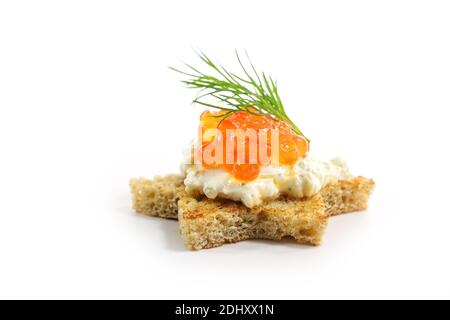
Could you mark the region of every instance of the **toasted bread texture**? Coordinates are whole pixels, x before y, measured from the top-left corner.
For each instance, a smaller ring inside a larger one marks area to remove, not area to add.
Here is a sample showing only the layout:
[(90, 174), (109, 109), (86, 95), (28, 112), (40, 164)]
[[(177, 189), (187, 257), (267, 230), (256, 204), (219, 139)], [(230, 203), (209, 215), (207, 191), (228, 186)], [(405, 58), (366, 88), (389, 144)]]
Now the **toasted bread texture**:
[[(146, 215), (172, 219), (178, 219), (178, 211), (177, 202), (183, 189), (183, 178), (178, 175), (168, 175), (149, 180), (141, 178), (137, 179), (132, 179), (130, 183), (133, 199), (133, 208), (138, 212)], [(373, 180), (362, 177), (357, 177), (350, 180), (342, 181), (329, 185), (322, 189), (320, 193), (324, 200), (325, 212), (328, 215), (334, 215), (363, 210), (367, 208), (369, 197), (375, 185)]]
[(327, 225), (328, 217), (324, 212), (324, 205), (322, 197), (318, 195), (305, 200), (279, 199), (263, 205), (250, 209), (240, 203), (227, 200), (217, 199), (213, 200), (203, 197), (196, 199), (182, 192), (178, 204), (178, 216), (181, 234), (187, 249), (196, 250), (221, 246), (225, 243), (232, 243), (249, 239), (261, 239), (280, 240), (287, 237), (292, 238), (301, 243), (319, 245)]
[(298, 242), (313, 245), (319, 245), (326, 228), (329, 216), (366, 209), (369, 196), (375, 184), (372, 180), (362, 177), (357, 177), (347, 181), (342, 181), (329, 185), (314, 197), (302, 199), (292, 199), (282, 198), (254, 208), (248, 208), (240, 203), (227, 200), (217, 199), (213, 200), (202, 197), (197, 199), (181, 191), (178, 203), (178, 217), (182, 236), (187, 249), (196, 250), (220, 246), (226, 243), (231, 243), (249, 239), (261, 239), (280, 240), (287, 237), (294, 239)]
[(375, 185), (373, 180), (360, 176), (349, 180), (340, 181), (329, 185), (322, 189), (320, 193), (323, 199), (325, 207), (325, 213), (329, 215), (336, 215), (363, 210), (367, 209), (369, 198)]
[(146, 215), (172, 219), (177, 219), (178, 213), (177, 201), (178, 201), (180, 192), (183, 188), (183, 177), (176, 175), (167, 175), (165, 176), (157, 177), (152, 180), (142, 178), (132, 179), (130, 184), (132, 195), (133, 208), (139, 213)]
[(148, 180), (142, 178), (130, 180), (130, 184), (133, 197), (133, 207), (138, 213), (170, 219), (178, 219), (182, 237), (187, 248), (193, 250), (197, 250), (221, 246), (226, 243), (231, 243), (249, 239), (261, 239), (280, 240), (284, 238), (292, 238), (301, 243), (316, 245), (320, 244), (330, 216), (366, 209), (369, 197), (374, 187), (374, 181), (363, 177), (358, 177), (328, 185), (318, 194), (313, 197), (304, 199), (295, 199), (281, 198), (253, 208), (247, 208), (242, 203), (221, 199), (209, 199), (203, 196), (196, 198), (187, 194), (184, 190), (183, 177), (176, 175), (170, 175)]

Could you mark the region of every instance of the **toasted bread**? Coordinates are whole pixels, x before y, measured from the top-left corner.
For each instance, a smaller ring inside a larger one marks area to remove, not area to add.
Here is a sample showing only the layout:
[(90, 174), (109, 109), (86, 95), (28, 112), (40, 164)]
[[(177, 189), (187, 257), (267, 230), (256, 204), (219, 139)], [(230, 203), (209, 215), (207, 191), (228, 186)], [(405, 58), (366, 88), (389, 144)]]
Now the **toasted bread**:
[(375, 185), (374, 180), (359, 176), (352, 179), (340, 181), (329, 185), (325, 187), (320, 191), (320, 195), (323, 197), (325, 208), (325, 213), (329, 215), (336, 215), (358, 211), (367, 209), (369, 197)]
[(157, 177), (152, 180), (142, 178), (132, 179), (130, 182), (131, 191), (133, 196), (133, 208), (139, 213), (151, 216), (173, 219), (177, 219), (178, 212), (177, 203), (180, 191), (183, 189), (183, 177), (176, 175), (165, 175), (167, 176)]
[(286, 237), (292, 238), (301, 243), (316, 245), (320, 244), (322, 237), (327, 225), (328, 215), (324, 213), (324, 204), (321, 196), (317, 195), (305, 200), (279, 199), (251, 209), (246, 207), (240, 203), (227, 200), (217, 199), (213, 200), (203, 197), (196, 199), (182, 192), (178, 204), (178, 217), (182, 236), (187, 248), (193, 250), (216, 247), (228, 243), (232, 243), (249, 239), (261, 239), (280, 240)]
[[(166, 175), (168, 176), (158, 177), (152, 180), (142, 179), (132, 179), (130, 183), (133, 196), (133, 208), (138, 212), (146, 215), (172, 219), (178, 219), (178, 211), (177, 202), (183, 189), (183, 177), (176, 175)], [(322, 189), (320, 193), (324, 199), (325, 211), (327, 215), (336, 215), (344, 213), (363, 210), (367, 208), (368, 200), (374, 185), (374, 181), (363, 177), (357, 177), (350, 180), (342, 181), (329, 185)]]
[(195, 250), (220, 246), (225, 243), (230, 243), (250, 239), (264, 239), (279, 240), (286, 237), (294, 238), (297, 242), (315, 245), (320, 244), (329, 216), (366, 209), (369, 197), (375, 183), (371, 180), (363, 177), (357, 177), (352, 179), (331, 184), (322, 189), (320, 193), (313, 197), (305, 199), (295, 199), (281, 198), (254, 208), (248, 208), (240, 203), (222, 199), (211, 200), (205, 197), (195, 198), (187, 194), (184, 190), (183, 177), (175, 175), (169, 175), (151, 180), (141, 179), (132, 179), (130, 183), (133, 196), (133, 206), (136, 211), (147, 215), (173, 219), (179, 219), (181, 233), (187, 248)]

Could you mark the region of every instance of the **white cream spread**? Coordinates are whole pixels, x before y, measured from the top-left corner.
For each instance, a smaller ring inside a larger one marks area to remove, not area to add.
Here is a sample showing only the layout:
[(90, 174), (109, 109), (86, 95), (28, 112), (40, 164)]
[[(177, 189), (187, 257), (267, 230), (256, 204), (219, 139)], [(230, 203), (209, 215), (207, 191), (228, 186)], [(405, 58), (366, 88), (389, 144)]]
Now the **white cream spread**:
[(186, 157), (182, 169), (185, 174), (185, 184), (186, 192), (193, 194), (203, 194), (211, 199), (219, 197), (236, 201), (240, 201), (248, 207), (253, 207), (261, 204), (265, 201), (273, 200), (282, 195), (287, 195), (298, 198), (309, 197), (318, 193), (322, 188), (331, 183), (352, 178), (346, 164), (342, 159), (336, 158), (328, 162), (320, 161), (309, 157), (300, 160), (293, 166), (263, 166), (257, 179), (245, 182), (237, 180), (229, 173), (222, 169), (205, 169), (199, 164), (192, 164), (192, 159)]

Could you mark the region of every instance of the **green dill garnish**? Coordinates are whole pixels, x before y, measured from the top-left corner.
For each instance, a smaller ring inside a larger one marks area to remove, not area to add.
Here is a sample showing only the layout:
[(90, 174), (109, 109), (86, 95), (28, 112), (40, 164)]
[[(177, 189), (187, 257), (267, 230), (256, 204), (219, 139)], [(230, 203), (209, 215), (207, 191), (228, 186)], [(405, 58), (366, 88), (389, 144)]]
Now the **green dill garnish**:
[[(258, 73), (247, 53), (247, 58), (251, 67), (251, 73), (246, 68), (236, 50), (236, 56), (244, 74), (239, 76), (235, 73), (229, 71), (221, 65), (217, 65), (207, 56), (202, 52), (196, 52), (202, 61), (207, 65), (214, 75), (202, 72), (188, 64), (184, 63), (189, 71), (184, 71), (171, 67), (171, 69), (188, 77), (188, 79), (181, 81), (189, 88), (200, 90), (198, 96), (191, 102), (193, 103), (225, 111), (224, 118), (236, 112), (241, 111), (260, 116), (266, 116), (276, 120), (285, 122), (298, 134), (304, 137), (309, 141), (287, 115), (279, 95), (276, 81), (273, 80), (271, 76), (263, 72)], [(207, 99), (213, 97), (217, 104), (207, 102)]]

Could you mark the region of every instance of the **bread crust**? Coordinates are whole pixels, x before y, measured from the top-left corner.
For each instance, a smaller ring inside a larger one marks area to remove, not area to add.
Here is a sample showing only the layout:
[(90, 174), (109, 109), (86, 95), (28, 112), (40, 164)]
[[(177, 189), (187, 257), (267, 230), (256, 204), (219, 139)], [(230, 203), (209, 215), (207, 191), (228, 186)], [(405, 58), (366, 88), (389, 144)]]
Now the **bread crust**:
[[(183, 181), (183, 177), (178, 175), (159, 176), (152, 180), (141, 178), (133, 179), (130, 181), (133, 203), (133, 208), (139, 213), (147, 215), (171, 219), (178, 219), (178, 208), (177, 203), (184, 188)], [(335, 215), (357, 211), (365, 210), (368, 205), (368, 200), (375, 185), (373, 180), (361, 176), (348, 180), (342, 181), (326, 186), (320, 193), (324, 199), (325, 209), (328, 214)]]
[(325, 212), (330, 215), (338, 215), (367, 209), (369, 198), (375, 186), (375, 182), (371, 179), (359, 176), (352, 179), (340, 181), (329, 185), (322, 189), (320, 193), (324, 200), (325, 208)]
[(248, 208), (240, 203), (221, 199), (213, 200), (202, 197), (197, 199), (183, 193), (178, 203), (178, 218), (182, 237), (187, 248), (192, 250), (196, 250), (221, 246), (225, 243), (232, 243), (249, 239), (259, 239), (280, 240), (287, 237), (292, 238), (301, 243), (316, 245), (320, 244), (322, 237), (327, 225), (328, 217), (324, 212), (324, 203), (320, 195), (304, 200), (278, 199), (254, 208)]
[(158, 176), (151, 180), (140, 178), (135, 178), (130, 180), (130, 184), (132, 196), (132, 204), (133, 208), (136, 212), (150, 216), (154, 216), (171, 219), (177, 219), (178, 211), (177, 203), (178, 201), (180, 192), (183, 188), (183, 177), (179, 175), (168, 175), (164, 176)]
[(133, 208), (139, 213), (171, 219), (178, 219), (182, 236), (187, 248), (194, 250), (216, 247), (226, 243), (231, 243), (249, 239), (261, 239), (280, 240), (286, 237), (294, 238), (297, 242), (315, 245), (320, 244), (330, 216), (351, 212), (363, 210), (367, 208), (369, 197), (375, 185), (374, 181), (363, 177), (359, 177), (331, 184), (322, 189), (320, 193), (310, 198), (303, 199), (281, 198), (253, 208), (247, 208), (241, 203), (223, 199), (209, 199), (203, 196), (196, 198), (187, 194), (184, 190), (183, 178), (178, 175), (168, 175), (150, 180), (142, 179), (132, 179), (130, 183), (133, 199)]

